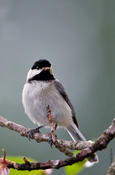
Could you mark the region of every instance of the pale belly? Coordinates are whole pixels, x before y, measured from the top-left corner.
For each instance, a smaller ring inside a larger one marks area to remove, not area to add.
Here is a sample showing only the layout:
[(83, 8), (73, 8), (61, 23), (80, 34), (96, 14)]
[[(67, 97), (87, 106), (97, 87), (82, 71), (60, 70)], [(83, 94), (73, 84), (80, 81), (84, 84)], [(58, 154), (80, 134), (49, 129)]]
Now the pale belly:
[(60, 95), (57, 90), (55, 90), (54, 86), (48, 86), (48, 85), (44, 83), (41, 85), (33, 86), (32, 84), (25, 84), (23, 91), (22, 101), (24, 106), (25, 111), (28, 116), (33, 122), (39, 124), (37, 125), (49, 126), (49, 121), (47, 115), (47, 106), (49, 105), (53, 119), (54, 122), (59, 126), (63, 127), (67, 127), (72, 121), (72, 116), (70, 107), (68, 105)]

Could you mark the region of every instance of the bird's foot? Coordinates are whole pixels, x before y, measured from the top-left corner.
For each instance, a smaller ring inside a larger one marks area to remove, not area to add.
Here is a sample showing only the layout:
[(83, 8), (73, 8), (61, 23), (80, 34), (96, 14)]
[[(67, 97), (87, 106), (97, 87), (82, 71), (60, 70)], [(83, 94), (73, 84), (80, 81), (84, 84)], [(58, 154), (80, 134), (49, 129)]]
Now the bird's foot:
[(53, 143), (53, 139), (51, 133), (50, 134), (48, 142), (51, 148), (52, 148)]
[(28, 137), (29, 141), (31, 138), (32, 140), (35, 133), (40, 133), (40, 129), (44, 126), (40, 126), (34, 129), (30, 129), (27, 133), (28, 135)]
[(52, 145), (56, 143), (57, 137), (56, 135), (52, 135), (52, 133), (49, 133), (49, 138), (48, 142), (51, 148), (52, 148)]

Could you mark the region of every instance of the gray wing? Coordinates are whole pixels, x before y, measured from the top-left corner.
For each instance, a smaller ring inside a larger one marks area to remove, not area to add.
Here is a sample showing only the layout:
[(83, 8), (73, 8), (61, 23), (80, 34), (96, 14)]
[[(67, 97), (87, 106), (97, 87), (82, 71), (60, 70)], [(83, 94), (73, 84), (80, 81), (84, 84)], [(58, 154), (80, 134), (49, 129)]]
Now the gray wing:
[(75, 111), (72, 104), (71, 103), (67, 94), (65, 91), (65, 90), (62, 84), (57, 80), (55, 80), (54, 83), (56, 88), (64, 99), (70, 107), (72, 111), (72, 115), (73, 121), (76, 125), (78, 127), (79, 127), (78, 124), (75, 113)]

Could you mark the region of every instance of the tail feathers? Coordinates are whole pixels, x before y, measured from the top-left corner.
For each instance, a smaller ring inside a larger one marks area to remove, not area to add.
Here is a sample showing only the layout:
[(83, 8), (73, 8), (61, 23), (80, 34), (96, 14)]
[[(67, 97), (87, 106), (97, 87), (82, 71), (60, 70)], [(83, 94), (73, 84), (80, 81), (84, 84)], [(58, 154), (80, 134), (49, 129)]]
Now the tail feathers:
[[(82, 141), (86, 141), (86, 139), (77, 127), (77, 126), (73, 124), (73, 125), (68, 126), (67, 129), (67, 130), (69, 134), (72, 138), (74, 141), (81, 140)], [(92, 155), (92, 156), (88, 158), (88, 160), (85, 165), (85, 167), (90, 167), (94, 165), (94, 164), (99, 162), (98, 156), (95, 154)], [(91, 140), (90, 142), (92, 142)]]
[(69, 134), (72, 138), (74, 141), (80, 140), (85, 141), (86, 141), (86, 139), (80, 131), (76, 126), (77, 125), (71, 125), (67, 127), (67, 130)]

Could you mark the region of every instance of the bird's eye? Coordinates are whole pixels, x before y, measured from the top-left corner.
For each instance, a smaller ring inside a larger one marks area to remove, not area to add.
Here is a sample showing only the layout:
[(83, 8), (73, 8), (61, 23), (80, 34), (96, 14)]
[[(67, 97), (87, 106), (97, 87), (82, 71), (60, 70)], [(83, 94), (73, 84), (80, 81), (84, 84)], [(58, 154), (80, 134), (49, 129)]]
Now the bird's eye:
[(39, 66), (36, 66), (36, 69), (39, 69)]

